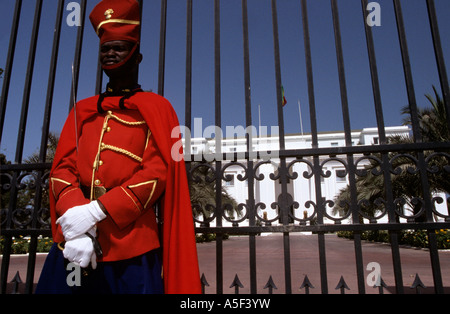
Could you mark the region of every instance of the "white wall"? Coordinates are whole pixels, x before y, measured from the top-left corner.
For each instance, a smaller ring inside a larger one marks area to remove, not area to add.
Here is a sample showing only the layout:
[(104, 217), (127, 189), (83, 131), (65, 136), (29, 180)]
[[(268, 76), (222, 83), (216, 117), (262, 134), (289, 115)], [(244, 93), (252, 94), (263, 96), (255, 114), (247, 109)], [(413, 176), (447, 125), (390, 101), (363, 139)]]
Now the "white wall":
[[(263, 179), (254, 181), (255, 204), (264, 203), (266, 208), (258, 207), (258, 215), (272, 221), (272, 225), (278, 224), (278, 210), (271, 207), (272, 203), (276, 202), (281, 190), (281, 186), (278, 180), (270, 179), (271, 174), (276, 175), (279, 161), (276, 155), (279, 145), (277, 137), (267, 137), (265, 138), (255, 138), (252, 146), (255, 150), (266, 152), (266, 157), (270, 157), (270, 161), (266, 161), (257, 167), (261, 160), (255, 161), (254, 165), (257, 169), (256, 176), (263, 175)], [(290, 175), (297, 173), (297, 178), (289, 181), (287, 186), (288, 192), (299, 205), (299, 208), (294, 210), (295, 218), (304, 219), (304, 212), (310, 217), (314, 211), (313, 206), (307, 207), (307, 201), (316, 202), (315, 177), (307, 178), (312, 171), (308, 163), (312, 164), (312, 157), (295, 161), (290, 169)], [(321, 176), (321, 197), (332, 202), (339, 191), (348, 185), (348, 175), (342, 178), (336, 174), (346, 174), (345, 165), (347, 156), (338, 156), (340, 161), (321, 155), (320, 160), (324, 173), (330, 174), (325, 177)], [(223, 161), (223, 167), (226, 167), (225, 174), (234, 175), (233, 182), (221, 182), (228, 193), (239, 203), (246, 204), (248, 199), (248, 180), (239, 180), (238, 175), (245, 177), (247, 162), (243, 159), (242, 166), (236, 165), (226, 166), (227, 161)], [(376, 145), (378, 137), (378, 132), (376, 128), (366, 128), (359, 131), (352, 131), (352, 145)], [(319, 133), (319, 147), (345, 146), (345, 136), (343, 132)], [(299, 149), (311, 147), (311, 135), (297, 135), (286, 135), (286, 149)], [(245, 137), (234, 139), (223, 139), (222, 152), (246, 152), (246, 146)], [(204, 151), (215, 152), (215, 140), (192, 139), (193, 147), (195, 144), (197, 153)], [(386, 136), (397, 134), (408, 136), (410, 130), (406, 127), (386, 127)], [(444, 215), (448, 215), (447, 200), (449, 196), (442, 193), (435, 196), (441, 196), (443, 204), (436, 203), (436, 210)], [(327, 213), (332, 216), (332, 207), (326, 206)], [(288, 165), (295, 160), (291, 158), (286, 161)], [(231, 222), (223, 221), (224, 226), (231, 225)], [(239, 225), (249, 225), (246, 220)], [(366, 160), (357, 165), (363, 167)], [(387, 222), (387, 215), (381, 220)], [(334, 222), (325, 220), (329, 223)]]

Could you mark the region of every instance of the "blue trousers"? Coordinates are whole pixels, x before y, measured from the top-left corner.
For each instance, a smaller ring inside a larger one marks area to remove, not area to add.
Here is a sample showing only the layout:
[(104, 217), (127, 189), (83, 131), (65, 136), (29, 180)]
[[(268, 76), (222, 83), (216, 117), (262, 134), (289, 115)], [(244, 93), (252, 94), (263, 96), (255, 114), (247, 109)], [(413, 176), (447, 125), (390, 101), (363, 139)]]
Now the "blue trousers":
[(98, 264), (96, 269), (81, 270), (74, 267), (67, 270), (68, 261), (64, 259), (62, 251), (54, 243), (46, 259), (35, 293), (38, 294), (164, 294), (163, 283), (161, 276), (161, 264), (160, 257), (157, 250), (151, 251), (140, 256), (125, 260), (112, 262), (103, 262)]

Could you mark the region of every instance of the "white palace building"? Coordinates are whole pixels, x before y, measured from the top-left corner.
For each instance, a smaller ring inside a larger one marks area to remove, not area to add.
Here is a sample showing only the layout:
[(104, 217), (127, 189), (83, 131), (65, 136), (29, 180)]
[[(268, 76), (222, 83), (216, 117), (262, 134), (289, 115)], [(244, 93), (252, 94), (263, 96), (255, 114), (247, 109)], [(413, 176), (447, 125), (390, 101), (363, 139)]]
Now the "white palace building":
[[(264, 175), (264, 179), (255, 181), (254, 185), (255, 204), (264, 203), (266, 208), (257, 207), (258, 215), (268, 220), (273, 220), (272, 225), (278, 225), (278, 219), (273, 219), (278, 216), (277, 209), (272, 209), (271, 204), (276, 201), (281, 192), (281, 185), (278, 180), (273, 180), (269, 177), (277, 174), (279, 158), (269, 155), (279, 150), (279, 136), (254, 136), (252, 140), (253, 151), (262, 152), (267, 152), (270, 162), (261, 164), (257, 169), (256, 176)], [(229, 194), (239, 203), (246, 204), (248, 197), (248, 181), (244, 180), (247, 164), (244, 154), (247, 150), (246, 136), (234, 136), (230, 138), (225, 137), (220, 141), (222, 154), (238, 155), (238, 162), (230, 165), (227, 157), (222, 162), (222, 168), (225, 169), (223, 177), (231, 180), (223, 180), (223, 185)], [(311, 215), (314, 210), (311, 206), (306, 206), (306, 201), (316, 201), (314, 176), (309, 179), (307, 174), (312, 172), (307, 162), (312, 163), (312, 157), (306, 157), (305, 162), (295, 162), (290, 169), (290, 174), (297, 172), (297, 177), (288, 181), (287, 189), (293, 200), (299, 203), (299, 208), (294, 210), (294, 216), (301, 219)], [(320, 156), (320, 162), (325, 176), (321, 176), (321, 191), (323, 199), (333, 201), (340, 191), (348, 185), (348, 178), (343, 162), (346, 163), (346, 155), (334, 157)], [(191, 154), (195, 156), (202, 156), (209, 161), (207, 157), (211, 158), (216, 152), (216, 139), (193, 137), (191, 141)], [(352, 146), (361, 145), (378, 145), (378, 128), (365, 128), (351, 132)], [(285, 136), (285, 149), (312, 149), (312, 139), (311, 134), (294, 134)], [(318, 143), (320, 148), (345, 146), (345, 133), (341, 132), (318, 133)], [(399, 135), (409, 137), (410, 129), (406, 126), (386, 127), (386, 136)], [(449, 196), (443, 193), (434, 196), (440, 196), (443, 200), (442, 204), (435, 203), (436, 210), (444, 215), (448, 215), (447, 200)], [(363, 168), (369, 161), (363, 157), (358, 164), (358, 168)], [(231, 226), (231, 222), (224, 220), (222, 226)], [(244, 220), (238, 224), (244, 226), (248, 225), (248, 221)], [(295, 158), (286, 158), (287, 166)], [(327, 207), (327, 214), (332, 215), (332, 208)], [(378, 221), (386, 222), (387, 214)], [(354, 161), (363, 156), (354, 155)], [(436, 220), (444, 220), (436, 215)], [(325, 223), (334, 223), (331, 221), (326, 219)], [(216, 225), (213, 221), (210, 225)], [(240, 219), (236, 216), (235, 221)]]

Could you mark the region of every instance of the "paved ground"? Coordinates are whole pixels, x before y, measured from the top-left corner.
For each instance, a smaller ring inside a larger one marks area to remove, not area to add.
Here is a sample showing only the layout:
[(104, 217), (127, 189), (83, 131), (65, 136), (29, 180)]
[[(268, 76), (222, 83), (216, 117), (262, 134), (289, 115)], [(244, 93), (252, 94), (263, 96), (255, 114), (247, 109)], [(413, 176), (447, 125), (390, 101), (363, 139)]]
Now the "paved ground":
[[(306, 274), (315, 288), (309, 293), (321, 293), (319, 264), (318, 243), (317, 235), (290, 235), (292, 287), (292, 293), (305, 293), (304, 289), (299, 289)], [(263, 289), (271, 275), (277, 289), (272, 293), (285, 293), (283, 236), (278, 235), (256, 237), (257, 263), (257, 292), (263, 294), (269, 291)], [(358, 293), (354, 248), (353, 241), (339, 238), (334, 235), (326, 235), (326, 255), (328, 275), (328, 287), (329, 293), (340, 293), (335, 289), (342, 275), (351, 290), (345, 293)], [(250, 287), (248, 237), (233, 237), (224, 242), (224, 288), (224, 293), (234, 293), (234, 288), (229, 288), (237, 273), (243, 286), (242, 293), (248, 293)], [(406, 248), (401, 248), (401, 255), (404, 287), (406, 285), (405, 293), (415, 292), (410, 288), (417, 272), (426, 286), (432, 288), (433, 284), (429, 251)], [(369, 262), (376, 262), (380, 264), (382, 278), (389, 287), (385, 293), (395, 292), (391, 252), (390, 245), (363, 242), (363, 252), (364, 270)], [(206, 288), (206, 293), (216, 293), (215, 270), (215, 243), (204, 243), (198, 245), (199, 251), (200, 269), (205, 276), (210, 286)], [(444, 286), (450, 287), (450, 252), (440, 252), (440, 260)], [(378, 293), (378, 290), (366, 285), (366, 293)], [(365, 270), (365, 276), (369, 275), (372, 270)], [(450, 294), (450, 289), (445, 292)]]
[[(321, 293), (319, 266), (318, 241), (316, 235), (300, 235), (296, 234), (290, 236), (292, 285), (292, 293), (305, 293), (304, 289), (299, 289), (306, 274), (314, 287), (309, 293)], [(271, 275), (277, 288), (273, 293), (278, 294), (285, 294), (284, 272), (284, 260), (283, 239), (281, 235), (271, 235), (256, 237), (257, 267), (257, 293), (266, 294), (269, 290), (263, 289)], [(356, 277), (353, 241), (338, 238), (334, 235), (326, 235), (326, 252), (329, 293), (340, 293), (335, 289), (342, 275), (350, 289), (347, 293), (358, 293)], [(232, 237), (223, 243), (224, 269), (224, 293), (234, 293), (234, 288), (229, 288), (237, 273), (244, 287), (239, 292), (249, 294), (250, 288), (248, 237)], [(417, 272), (420, 276), (421, 280), (429, 288), (422, 293), (432, 292), (433, 283), (429, 251), (410, 248), (401, 248), (401, 258), (404, 284), (406, 293), (415, 292), (410, 288)], [(380, 264), (382, 277), (389, 287), (385, 293), (395, 293), (391, 252), (390, 245), (363, 242), (363, 252), (364, 270), (369, 262), (376, 262)], [(216, 293), (216, 247), (215, 242), (198, 244), (198, 250), (200, 265), (200, 272), (204, 274), (210, 286), (206, 288), (206, 294)], [(27, 256), (12, 256), (8, 276), (10, 282), (18, 270), (21, 277), (25, 282)], [(442, 275), (446, 293), (450, 293), (450, 251), (439, 252)], [(40, 253), (37, 257), (35, 276), (35, 283), (38, 280), (46, 255)], [(366, 293), (377, 293), (378, 291), (366, 285)], [(369, 275), (372, 270), (365, 270), (365, 276)]]

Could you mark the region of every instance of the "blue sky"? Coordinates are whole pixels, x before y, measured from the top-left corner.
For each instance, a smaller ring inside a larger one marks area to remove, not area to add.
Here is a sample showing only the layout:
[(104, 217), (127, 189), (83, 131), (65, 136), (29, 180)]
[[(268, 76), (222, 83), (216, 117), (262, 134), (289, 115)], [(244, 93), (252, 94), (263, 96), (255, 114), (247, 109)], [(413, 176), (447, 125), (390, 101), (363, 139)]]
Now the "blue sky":
[[(318, 131), (339, 131), (343, 127), (330, 1), (326, 0), (307, 1), (312, 51)], [(376, 126), (375, 116), (361, 5), (359, 0), (338, 0), (352, 130)], [(304, 131), (310, 132), (307, 85), (300, 0), (278, 0), (278, 13), (282, 79), (288, 103), (284, 109), (285, 133), (300, 133), (300, 126), (297, 100), (301, 101)], [(258, 105), (261, 105), (261, 123), (266, 126), (277, 126), (275, 74), (270, 0), (248, 0), (252, 115), (254, 125), (258, 126)], [(221, 2), (221, 33), (222, 127), (245, 125), (243, 57), (241, 10), (241, 0), (226, 0)], [(380, 0), (382, 25), (373, 29), (383, 105), (385, 126), (401, 125), (400, 109), (407, 104), (407, 97), (392, 1)], [(203, 118), (203, 127), (214, 124), (214, 53), (213, 0), (194, 0), (193, 41), (193, 71), (192, 110), (193, 118)], [(402, 3), (417, 100), (420, 107), (428, 106), (424, 95), (432, 92), (432, 85), (440, 87), (430, 33), (425, 0), (403, 0)], [(44, 0), (26, 134), (24, 159), (39, 148), (56, 11), (56, 0)], [(168, 0), (168, 15), (165, 95), (171, 102), (178, 114), (181, 124), (184, 124), (186, 1)], [(0, 150), (10, 161), (14, 159), (35, 1), (24, 1), (6, 115), (5, 129)], [(69, 12), (65, 10), (50, 131), (60, 132), (68, 112), (71, 84), (71, 67), (77, 28), (66, 25), (65, 20)], [(144, 89), (157, 91), (160, 0), (146, 0), (144, 7), (142, 50), (144, 57), (140, 75), (140, 82)], [(98, 39), (89, 24), (85, 28), (78, 100), (94, 94), (98, 43)], [(0, 67), (5, 68), (11, 24), (15, 1), (0, 0)], [(436, 0), (436, 4), (444, 53), (450, 73), (450, 0)], [(91, 11), (97, 1), (88, 0), (87, 13)]]

